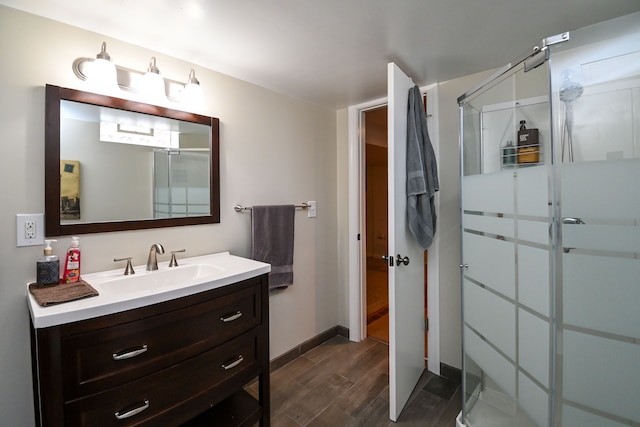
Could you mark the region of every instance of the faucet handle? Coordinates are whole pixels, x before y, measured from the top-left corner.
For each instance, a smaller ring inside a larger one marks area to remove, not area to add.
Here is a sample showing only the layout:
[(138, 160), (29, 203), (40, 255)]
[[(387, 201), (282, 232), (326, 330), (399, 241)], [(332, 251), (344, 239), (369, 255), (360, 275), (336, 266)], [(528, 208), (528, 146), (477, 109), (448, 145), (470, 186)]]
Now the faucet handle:
[(114, 262), (127, 261), (127, 263), (125, 269), (124, 275), (135, 274), (135, 272), (133, 268), (131, 263), (132, 257), (127, 257), (123, 258), (114, 258)]
[(178, 265), (177, 260), (175, 254), (178, 253), (182, 253), (186, 251), (185, 249), (183, 249), (179, 250), (171, 251), (171, 257), (169, 265), (169, 267), (177, 267)]

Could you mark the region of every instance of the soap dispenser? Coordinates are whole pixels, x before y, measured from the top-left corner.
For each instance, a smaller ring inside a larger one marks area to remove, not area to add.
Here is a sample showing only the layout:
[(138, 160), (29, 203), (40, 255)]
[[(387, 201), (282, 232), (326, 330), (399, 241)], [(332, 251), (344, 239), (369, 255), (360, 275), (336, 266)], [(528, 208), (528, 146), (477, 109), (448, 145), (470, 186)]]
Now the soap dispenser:
[(51, 245), (52, 242), (56, 242), (56, 240), (45, 240), (44, 256), (37, 261), (37, 284), (42, 285), (55, 285), (59, 283), (59, 260), (58, 256), (54, 254)]
[(74, 283), (80, 281), (80, 268), (81, 254), (79, 244), (79, 237), (73, 236), (70, 245), (66, 253), (65, 261), (65, 265), (63, 277), (63, 281), (66, 283)]

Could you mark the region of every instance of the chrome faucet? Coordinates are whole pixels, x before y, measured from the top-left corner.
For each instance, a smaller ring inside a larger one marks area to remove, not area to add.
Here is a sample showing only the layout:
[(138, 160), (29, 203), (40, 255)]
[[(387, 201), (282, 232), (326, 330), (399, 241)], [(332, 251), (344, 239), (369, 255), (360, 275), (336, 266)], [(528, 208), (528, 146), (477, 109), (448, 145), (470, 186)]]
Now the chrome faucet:
[(158, 270), (157, 259), (157, 253), (164, 254), (164, 247), (159, 243), (155, 243), (151, 246), (150, 250), (146, 268), (147, 271), (151, 271)]

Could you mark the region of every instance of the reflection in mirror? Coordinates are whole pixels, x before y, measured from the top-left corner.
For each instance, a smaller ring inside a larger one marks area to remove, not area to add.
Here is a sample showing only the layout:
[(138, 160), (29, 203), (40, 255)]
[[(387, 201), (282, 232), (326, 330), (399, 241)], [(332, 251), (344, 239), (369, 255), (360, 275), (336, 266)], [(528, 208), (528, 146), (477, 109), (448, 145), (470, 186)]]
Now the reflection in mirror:
[(47, 101), (45, 193), (46, 232), (49, 236), (219, 222), (219, 160), (218, 123), (217, 119), (139, 103), (47, 85)]

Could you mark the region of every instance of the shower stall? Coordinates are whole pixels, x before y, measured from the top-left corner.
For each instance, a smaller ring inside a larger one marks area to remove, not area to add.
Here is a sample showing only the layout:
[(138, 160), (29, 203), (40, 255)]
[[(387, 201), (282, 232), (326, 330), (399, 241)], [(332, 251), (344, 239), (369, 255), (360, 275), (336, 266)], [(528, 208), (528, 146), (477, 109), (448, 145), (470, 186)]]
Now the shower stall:
[(545, 39), (541, 44), (496, 72), (491, 78), (459, 97), (461, 158), (463, 407), (457, 421), (459, 426), (493, 426), (616, 427), (640, 425), (640, 12)]
[(203, 149), (197, 148), (183, 149), (158, 149), (153, 151), (153, 158), (154, 218), (165, 218), (210, 215), (210, 169), (209, 148)]

